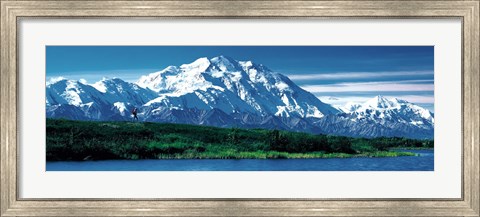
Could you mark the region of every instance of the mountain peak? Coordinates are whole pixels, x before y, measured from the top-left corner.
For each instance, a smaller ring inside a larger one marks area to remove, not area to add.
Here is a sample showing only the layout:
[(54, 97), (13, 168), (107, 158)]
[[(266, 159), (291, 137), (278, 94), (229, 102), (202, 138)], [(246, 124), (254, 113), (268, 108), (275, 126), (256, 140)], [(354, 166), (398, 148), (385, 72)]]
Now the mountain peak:
[(390, 100), (397, 102), (398, 103), (410, 103), (406, 100), (405, 100), (397, 98), (394, 98)]
[(369, 100), (362, 105), (364, 107), (368, 107), (378, 109), (384, 109), (392, 107), (396, 107), (398, 106), (398, 102), (393, 100), (391, 100), (381, 95), (378, 95), (373, 98)]
[(110, 77), (108, 77), (103, 77), (101, 81), (98, 82), (111, 83), (124, 83), (126, 82), (121, 79), (116, 77), (108, 78)]
[(370, 100), (374, 100), (378, 102), (384, 102), (391, 101), (386, 97), (385, 97), (382, 95), (378, 95), (374, 97)]
[(356, 113), (359, 117), (363, 118), (367, 117), (374, 118), (391, 118), (395, 117), (414, 124), (420, 124), (419, 120), (429, 122), (433, 127), (434, 121), (433, 113), (426, 109), (402, 99), (396, 98), (392, 98), (388, 99), (380, 95), (373, 98), (358, 106), (356, 106), (352, 102), (350, 108), (347, 104), (343, 110), (347, 113)]
[(224, 72), (231, 72), (242, 71), (242, 67), (240, 65), (238, 61), (230, 57), (221, 55), (221, 56), (214, 57), (209, 61), (211, 62), (213, 67), (211, 68), (214, 70), (218, 70)]
[(217, 61), (235, 62), (237, 62), (236, 60), (228, 56), (223, 55), (219, 55), (221, 56), (218, 56), (211, 58), (211, 60), (216, 62)]
[[(159, 104), (171, 104), (171, 101), (177, 101), (176, 106), (206, 108), (217, 108), (228, 114), (234, 111), (239, 111), (253, 113), (260, 115), (270, 115), (308, 117), (322, 117), (327, 114), (333, 114), (339, 112), (335, 108), (322, 102), (317, 98), (299, 87), (291, 81), (287, 77), (269, 70), (263, 65), (254, 63), (250, 61), (238, 61), (223, 54), (209, 59), (205, 57), (200, 58), (191, 63), (181, 65), (176, 72), (168, 76), (160, 73), (141, 77), (137, 84), (142, 87), (156, 91), (161, 97), (151, 102)], [(189, 101), (188, 105), (183, 103)]]
[(93, 87), (99, 91), (103, 93), (106, 93), (108, 89), (114, 88), (118, 88), (122, 86), (128, 86), (129, 84), (121, 79), (116, 77), (111, 78), (105, 77), (103, 77), (102, 80), (99, 81), (91, 85)]
[(199, 58), (192, 62), (193, 63), (185, 64), (184, 64), (179, 67), (185, 71), (192, 71), (201, 72), (206, 70), (210, 64), (210, 60), (206, 57), (201, 57), (203, 58)]
[(60, 77), (62, 76), (58, 77), (50, 78), (46, 83), (47, 86), (53, 84), (54, 84), (61, 81), (67, 81), (68, 79), (64, 77)]

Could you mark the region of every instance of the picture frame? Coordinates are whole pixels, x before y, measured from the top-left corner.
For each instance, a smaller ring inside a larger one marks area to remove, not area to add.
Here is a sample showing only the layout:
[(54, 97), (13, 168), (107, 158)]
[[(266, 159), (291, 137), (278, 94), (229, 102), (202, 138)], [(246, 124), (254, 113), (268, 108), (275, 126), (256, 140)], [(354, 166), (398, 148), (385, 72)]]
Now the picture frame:
[[(1, 162), (0, 166), (1, 216), (335, 216), (480, 216), (480, 210), (480, 152), (480, 121), (479, 110), (480, 104), (479, 23), (479, 1), (347, 1), (86, 1), (19, 1), (1, 0), (1, 29), (0, 120)], [(218, 199), (130, 199), (126, 198), (114, 199), (25, 199), (19, 198), (18, 179), (19, 134), (18, 119), (20, 115), (18, 107), (19, 90), (18, 67), (18, 20), (35, 17), (70, 18), (116, 18), (133, 19), (137, 17), (150, 18), (160, 17), (177, 18), (236, 18), (240, 19), (255, 18), (306, 18), (317, 17), (326, 19), (335, 18), (360, 19), (391, 18), (430, 18), (439, 19), (456, 17), (462, 20), (462, 147), (462, 197), (458, 199), (299, 199), (292, 198), (276, 199), (242, 199), (238, 198)]]

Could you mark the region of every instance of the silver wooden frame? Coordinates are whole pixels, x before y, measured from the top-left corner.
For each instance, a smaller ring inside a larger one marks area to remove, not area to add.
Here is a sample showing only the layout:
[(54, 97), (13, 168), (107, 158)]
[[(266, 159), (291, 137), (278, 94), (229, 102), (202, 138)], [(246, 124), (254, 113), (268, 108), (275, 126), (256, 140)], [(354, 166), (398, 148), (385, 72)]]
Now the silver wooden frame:
[[(479, 0), (463, 1), (448, 0), (440, 1), (386, 1), (382, 0), (368, 1), (287, 1), (283, 0), (277, 1), (197, 1), (104, 1), (90, 0), (68, 1), (59, 0), (45, 1), (41, 0), (33, 1), (0, 0), (1, 29), (0, 118), (0, 139), (1, 143), (0, 186), (1, 197), (0, 216), (295, 216), (476, 216), (480, 216), (479, 177), (480, 94), (479, 57)], [(285, 199), (216, 199), (152, 200), (120, 199), (95, 200), (91, 199), (65, 200), (38, 199), (34, 200), (22, 199), (17, 196), (17, 165), (18, 147), (17, 141), (18, 121), (18, 79), (17, 20), (27, 17), (63, 17), (67, 18), (80, 17), (191, 17), (195, 18), (210, 17), (245, 18), (258, 17), (334, 17), (357, 18), (461, 18), (463, 27), (462, 44), (462, 136), (463, 140), (462, 175), (462, 199), (439, 199), (417, 200), (411, 199), (350, 199), (332, 200), (310, 199), (303, 200)]]

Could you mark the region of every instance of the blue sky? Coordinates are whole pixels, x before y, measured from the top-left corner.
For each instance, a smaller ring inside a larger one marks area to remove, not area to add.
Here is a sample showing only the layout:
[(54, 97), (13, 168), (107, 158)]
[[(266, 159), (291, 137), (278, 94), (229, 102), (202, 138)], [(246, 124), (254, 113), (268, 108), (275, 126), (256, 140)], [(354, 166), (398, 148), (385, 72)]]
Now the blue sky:
[(265, 65), (271, 69), (287, 76), (298, 85), (314, 94), (323, 101), (337, 105), (344, 105), (347, 101), (362, 102), (377, 95), (402, 98), (427, 108), (433, 112), (434, 46), (429, 46), (47, 46), (46, 50), (47, 60), (46, 68), (47, 80), (57, 77), (63, 77), (76, 80), (84, 79), (89, 83), (94, 83), (104, 77), (116, 77), (133, 82), (143, 75), (158, 71), (170, 65), (179, 65), (192, 62), (201, 57), (213, 57), (221, 55), (229, 56), (237, 60), (251, 60)]

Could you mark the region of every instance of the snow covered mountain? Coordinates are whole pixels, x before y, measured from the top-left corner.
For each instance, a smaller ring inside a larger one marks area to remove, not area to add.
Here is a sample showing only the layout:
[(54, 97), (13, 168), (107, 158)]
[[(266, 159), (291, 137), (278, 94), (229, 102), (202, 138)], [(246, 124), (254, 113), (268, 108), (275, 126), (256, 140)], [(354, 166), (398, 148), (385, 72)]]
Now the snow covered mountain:
[(407, 101), (395, 98), (388, 99), (382, 96), (377, 96), (361, 104), (349, 103), (342, 109), (344, 112), (337, 115), (324, 118), (315, 122), (315, 125), (324, 129), (327, 129), (326, 133), (333, 133), (341, 135), (352, 135), (364, 137), (377, 137), (382, 136), (391, 137), (395, 136), (400, 137), (427, 138), (433, 138), (434, 128), (434, 115), (428, 110)]
[(78, 120), (125, 120), (130, 114), (130, 109), (137, 105), (141, 105), (158, 96), (158, 94), (151, 90), (142, 88), (135, 84), (129, 83), (117, 78), (109, 79), (104, 79), (92, 85), (85, 84), (77, 81), (72, 80), (62, 79), (46, 85), (46, 109), (47, 117), (62, 118)]
[(148, 102), (145, 106), (179, 109), (197, 109), (206, 110), (217, 109), (227, 114), (248, 113), (261, 116), (274, 115), (280, 117), (312, 117), (319, 118), (329, 114), (334, 114), (339, 112), (336, 108), (322, 102), (312, 94), (300, 88), (285, 76), (272, 71), (265, 66), (246, 61), (237, 61), (225, 56), (221, 56), (210, 59), (204, 58), (198, 59), (192, 63), (179, 66), (170, 66), (161, 71), (141, 77), (137, 82), (139, 86), (153, 90), (159, 93), (159, 97)]
[(263, 128), (343, 135), (372, 137), (383, 136), (402, 136), (418, 138), (433, 138), (434, 116), (427, 110), (402, 100), (377, 97), (361, 105), (351, 105), (346, 109), (339, 110), (328, 104), (324, 103), (315, 96), (299, 87), (287, 77), (271, 70), (265, 66), (248, 61), (239, 61), (223, 56), (209, 58), (200, 58), (191, 63), (178, 66), (170, 66), (160, 71), (143, 76), (135, 83), (129, 83), (117, 78), (105, 79), (91, 85), (72, 80), (61, 79), (46, 84), (46, 117), (82, 120), (131, 120), (130, 112), (134, 107), (138, 108), (140, 120), (147, 121), (207, 125), (224, 127)]
[(433, 113), (421, 107), (407, 101), (396, 98), (388, 99), (382, 96), (377, 96), (373, 98), (362, 104), (357, 107), (354, 106), (350, 113), (354, 121), (363, 120), (370, 120), (375, 121), (388, 122), (388, 121), (401, 123), (410, 124), (424, 128), (428, 128), (434, 125), (434, 118)]

